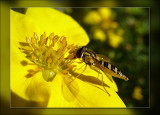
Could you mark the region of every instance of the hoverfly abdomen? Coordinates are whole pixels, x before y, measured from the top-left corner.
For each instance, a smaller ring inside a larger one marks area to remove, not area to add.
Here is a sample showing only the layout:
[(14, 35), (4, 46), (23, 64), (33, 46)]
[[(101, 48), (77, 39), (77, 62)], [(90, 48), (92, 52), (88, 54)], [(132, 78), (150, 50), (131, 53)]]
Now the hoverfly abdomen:
[(112, 65), (111, 66), (111, 70), (116, 73), (115, 70), (116, 67)]
[(117, 74), (121, 73), (120, 72), (119, 68), (118, 70), (117, 68)]
[(107, 63), (109, 62), (104, 62), (104, 68), (105, 66), (108, 70), (109, 69), (115, 73), (118, 74), (117, 71), (119, 72), (119, 71), (116, 67), (111, 64)]
[(122, 77), (122, 79), (125, 79), (123, 80), (128, 81), (129, 80), (128, 77), (127, 77), (123, 74), (122, 73), (120, 70), (115, 67), (115, 73), (118, 75)]
[(118, 68), (117, 68), (111, 64), (102, 60), (100, 60), (99, 63), (100, 65), (105, 67), (111, 71), (115, 73), (116, 74), (113, 74), (113, 76), (116, 75), (117, 77), (117, 75), (121, 77), (123, 79), (127, 81), (129, 79), (123, 74), (122, 73)]
[(104, 62), (104, 67), (108, 68), (109, 70), (109, 63), (108, 62)]
[(100, 64), (108, 69), (109, 69), (115, 73), (117, 72), (114, 70), (118, 69), (116, 67), (112, 65), (107, 62), (105, 62), (101, 60), (99, 62)]
[(119, 75), (122, 76), (123, 76), (121, 72), (118, 68), (115, 67), (114, 72)]

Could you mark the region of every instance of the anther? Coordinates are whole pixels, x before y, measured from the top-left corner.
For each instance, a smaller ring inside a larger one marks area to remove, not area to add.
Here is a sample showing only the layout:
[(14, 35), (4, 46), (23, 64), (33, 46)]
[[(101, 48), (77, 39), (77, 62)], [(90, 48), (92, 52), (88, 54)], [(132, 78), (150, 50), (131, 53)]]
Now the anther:
[(54, 33), (52, 33), (49, 35), (49, 39), (52, 40), (54, 36)]
[(45, 54), (47, 58), (48, 57), (50, 56), (50, 52), (48, 51), (47, 50)]
[(26, 42), (30, 44), (31, 42), (29, 38), (27, 36), (26, 38)]
[(32, 54), (32, 59), (35, 63), (37, 59), (37, 58)]
[(31, 37), (31, 41), (34, 45), (36, 43), (36, 39), (33, 37)]
[(55, 35), (52, 40), (52, 46), (54, 46), (57, 41), (58, 41), (59, 37), (58, 35)]
[(32, 43), (28, 37), (26, 37), (26, 42), (29, 44), (33, 51), (34, 51), (34, 49), (32, 45)]
[(47, 61), (48, 64), (52, 63), (52, 59), (50, 58), (48, 58)]
[(68, 46), (67, 45), (67, 49), (69, 49), (73, 48), (74, 44), (72, 44)]
[(34, 32), (34, 35), (33, 35), (36, 40), (38, 40), (38, 35), (37, 37), (36, 32)]
[(43, 35), (42, 34), (40, 38), (41, 44), (42, 45), (46, 44), (47, 40), (46, 42), (46, 36), (45, 31)]

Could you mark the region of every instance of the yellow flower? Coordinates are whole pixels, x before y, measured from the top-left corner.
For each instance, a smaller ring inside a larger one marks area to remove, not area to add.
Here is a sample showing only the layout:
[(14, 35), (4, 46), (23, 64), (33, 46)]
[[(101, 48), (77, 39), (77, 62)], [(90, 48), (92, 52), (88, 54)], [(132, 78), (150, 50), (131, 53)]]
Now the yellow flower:
[[(30, 106), (53, 107), (125, 107), (125, 105), (116, 92), (117, 91), (117, 87), (114, 81), (112, 83), (103, 73), (105, 86), (110, 95), (110, 96), (106, 93), (102, 86), (102, 82), (100, 76), (98, 80), (98, 73), (88, 67), (82, 75), (75, 79), (75, 77), (81, 73), (84, 69), (83, 65), (85, 65), (85, 63), (78, 64), (79, 59), (73, 59), (76, 49), (77, 45), (82, 46), (86, 45), (89, 41), (88, 37), (85, 31), (81, 28), (79, 24), (73, 20), (70, 16), (64, 14), (54, 9), (48, 8), (28, 8), (28, 9), (25, 15), (11, 10), (10, 12), (11, 16), (11, 55), (10, 59), (11, 65), (11, 91), (18, 96), (29, 102), (36, 103), (36, 104), (23, 105), (23, 103), (19, 102), (12, 104), (15, 106), (25, 106), (32, 107)], [(12, 97), (11, 101), (15, 99)]]
[(96, 29), (93, 31), (95, 31), (93, 35), (95, 39), (99, 40), (103, 42), (106, 40), (106, 36), (104, 32), (100, 29)]
[(102, 18), (103, 19), (109, 19), (111, 16), (112, 12), (110, 8), (99, 8), (98, 11), (100, 15)]
[(116, 34), (112, 31), (109, 31), (108, 34), (109, 42), (110, 46), (114, 47), (112, 48), (116, 48), (123, 42), (123, 38), (120, 36)]
[[(114, 15), (115, 15), (113, 11), (109, 8), (99, 8), (95, 10), (91, 10), (89, 13), (88, 12), (84, 18), (84, 22), (89, 25), (91, 25), (91, 31), (93, 35), (93, 38), (97, 40), (99, 40), (103, 42), (105, 42), (106, 41), (110, 46), (114, 48), (118, 48), (118, 47), (123, 41), (123, 37), (122, 37), (124, 32), (123, 30), (118, 28), (119, 26), (117, 22), (115, 21), (114, 20)], [(97, 29), (94, 29), (95, 28)]]
[(102, 19), (101, 18), (98, 12), (96, 11), (90, 11), (84, 18), (84, 22), (91, 25), (96, 25), (100, 23)]
[(142, 89), (140, 86), (136, 86), (134, 89), (132, 96), (133, 98), (140, 101), (141, 100), (143, 100)]

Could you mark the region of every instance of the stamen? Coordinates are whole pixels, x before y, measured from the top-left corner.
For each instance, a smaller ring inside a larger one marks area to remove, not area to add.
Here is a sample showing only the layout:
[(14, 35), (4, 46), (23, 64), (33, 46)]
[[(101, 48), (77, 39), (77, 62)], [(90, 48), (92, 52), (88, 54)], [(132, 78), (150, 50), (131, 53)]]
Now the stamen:
[(47, 58), (47, 62), (49, 65), (52, 61), (52, 59), (50, 57), (48, 60)]
[(36, 64), (36, 60), (37, 60), (35, 56), (32, 54), (32, 59)]
[(27, 37), (26, 36), (26, 41), (29, 45), (31, 43), (30, 39)]
[(30, 46), (32, 49), (33, 51), (34, 49), (34, 47), (33, 49), (32, 44), (29, 38), (27, 37), (26, 36), (26, 41)]
[(38, 37), (36, 33), (34, 31), (34, 35), (33, 35), (36, 40), (38, 40)]
[(49, 39), (52, 40), (54, 36), (54, 33), (52, 33), (49, 35)]
[(36, 43), (36, 39), (33, 37), (31, 37), (31, 41), (33, 45), (34, 44)]
[[(22, 44), (22, 48), (18, 48), (23, 51), (23, 54), (25, 51), (26, 56), (33, 64), (33, 65), (37, 65), (38, 69), (34, 70), (28, 70), (29, 74), (26, 75), (26, 77), (30, 77), (37, 73), (38, 72), (42, 71), (42, 75), (45, 80), (48, 81), (53, 80), (53, 79), (59, 71), (60, 72), (67, 74), (69, 73), (63, 71), (68, 71), (74, 68), (77, 65), (72, 65), (74, 57), (75, 57), (75, 49), (78, 48), (73, 45), (74, 44), (68, 45), (67, 42), (66, 37), (64, 36), (59, 37), (58, 35), (54, 35), (54, 33), (52, 33), (47, 37), (46, 38), (46, 33), (42, 34), (39, 40), (37, 35), (34, 31), (34, 33), (30, 40), (27, 36), (26, 39), (27, 45), (28, 43), (30, 47), (31, 48), (27, 49)], [(22, 60), (21, 63), (24, 66), (31, 65), (31, 64), (26, 61)]]
[(58, 41), (59, 37), (60, 36), (55, 35), (57, 36), (54, 36), (52, 41), (52, 45), (54, 48), (55, 43)]

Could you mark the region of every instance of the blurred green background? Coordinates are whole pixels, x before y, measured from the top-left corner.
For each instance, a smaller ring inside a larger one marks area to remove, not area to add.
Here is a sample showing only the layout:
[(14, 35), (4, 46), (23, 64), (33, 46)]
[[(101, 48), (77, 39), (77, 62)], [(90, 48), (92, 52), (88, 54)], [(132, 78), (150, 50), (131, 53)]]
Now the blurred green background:
[[(11, 0), (9, 1), (1, 1), (1, 57), (1, 107), (2, 113), (13, 114), (20, 114), (24, 113), (29, 114), (56, 114), (61, 113), (76, 114), (78, 113), (87, 114), (110, 114), (125, 113), (126, 109), (85, 109), (85, 111), (82, 109), (62, 109), (52, 109), (10, 109), (10, 96), (9, 73), (9, 27), (10, 29), (9, 20), (9, 11), (11, 7), (55, 7), (63, 12), (72, 16), (86, 31), (90, 38), (90, 42), (87, 47), (91, 49), (97, 53), (102, 54), (108, 56), (111, 60), (113, 65), (119, 68), (125, 75), (129, 77), (129, 81), (126, 82), (122, 80), (115, 78), (114, 79), (116, 82), (119, 89), (118, 93), (119, 95), (127, 106), (128, 107), (151, 107), (151, 109), (127, 109), (132, 111), (132, 114), (149, 114), (158, 113), (159, 99), (159, 95), (157, 83), (159, 80), (159, 40), (158, 38), (159, 34), (160, 17), (159, 12), (160, 8), (158, 3), (154, 0), (144, 0), (140, 1), (136, 0), (130, 1), (116, 1), (94, 0), (94, 2), (90, 1), (81, 2), (79, 1), (73, 1), (67, 2), (63, 1), (41, 0), (32, 1), (30, 0)], [(99, 10), (100, 6), (103, 7), (117, 7), (115, 8), (111, 8), (107, 11), (107, 15), (104, 15), (103, 10)], [(91, 21), (87, 16), (96, 19)], [(76, 6), (86, 8), (75, 8)], [(112, 15), (108, 14), (110, 10)], [(89, 22), (94, 22), (94, 24)], [(72, 5), (74, 8), (71, 8)]]

